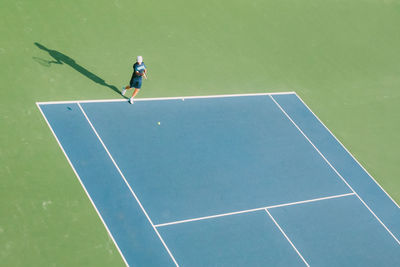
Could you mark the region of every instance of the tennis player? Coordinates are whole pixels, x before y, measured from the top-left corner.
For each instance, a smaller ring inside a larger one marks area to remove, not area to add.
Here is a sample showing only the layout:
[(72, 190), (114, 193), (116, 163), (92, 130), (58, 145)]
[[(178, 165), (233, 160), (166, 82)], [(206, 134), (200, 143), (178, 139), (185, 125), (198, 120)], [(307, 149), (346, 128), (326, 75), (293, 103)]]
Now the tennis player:
[(132, 96), (129, 100), (130, 103), (133, 104), (133, 98), (139, 93), (142, 83), (142, 78), (145, 77), (146, 79), (146, 74), (147, 70), (145, 64), (144, 64), (142, 56), (138, 56), (137, 58), (137, 62), (133, 65), (133, 72), (129, 85), (123, 88), (121, 94), (124, 95), (128, 89), (134, 88), (134, 90)]

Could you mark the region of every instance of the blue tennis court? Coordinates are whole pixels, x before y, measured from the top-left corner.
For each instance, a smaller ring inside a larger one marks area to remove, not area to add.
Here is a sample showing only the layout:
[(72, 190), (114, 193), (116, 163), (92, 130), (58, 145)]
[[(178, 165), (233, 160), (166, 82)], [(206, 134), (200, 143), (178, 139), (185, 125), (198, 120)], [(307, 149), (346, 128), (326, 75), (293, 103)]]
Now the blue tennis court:
[(400, 211), (398, 206), (322, 123), (295, 93), (264, 94), (152, 99), (139, 99), (132, 105), (123, 100), (55, 102), (37, 103), (39, 108), (127, 265), (134, 266), (380, 266), (400, 266)]

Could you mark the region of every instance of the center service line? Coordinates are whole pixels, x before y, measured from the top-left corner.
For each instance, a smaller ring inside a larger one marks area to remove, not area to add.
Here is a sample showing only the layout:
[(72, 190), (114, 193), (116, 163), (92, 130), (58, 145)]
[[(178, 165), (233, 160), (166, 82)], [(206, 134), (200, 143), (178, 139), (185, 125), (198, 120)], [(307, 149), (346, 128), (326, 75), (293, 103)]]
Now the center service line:
[(265, 209), (266, 212), (278, 228), (287, 240), (291, 245), (296, 252), (306, 265), (307, 266), (309, 267), (310, 266), (301, 254), (297, 249), (289, 238), (280, 226), (276, 221), (273, 216), (272, 216), (268, 210), (269, 209)]

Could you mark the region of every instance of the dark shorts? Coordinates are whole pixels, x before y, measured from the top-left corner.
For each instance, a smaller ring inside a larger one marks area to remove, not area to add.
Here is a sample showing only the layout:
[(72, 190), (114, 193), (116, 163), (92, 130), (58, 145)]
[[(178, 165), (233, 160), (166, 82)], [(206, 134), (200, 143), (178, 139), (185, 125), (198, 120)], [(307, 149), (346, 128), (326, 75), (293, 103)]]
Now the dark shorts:
[(133, 88), (135, 88), (140, 89), (142, 84), (142, 78), (140, 77), (141, 78), (136, 78), (132, 79), (131, 84), (130, 82), (130, 87)]

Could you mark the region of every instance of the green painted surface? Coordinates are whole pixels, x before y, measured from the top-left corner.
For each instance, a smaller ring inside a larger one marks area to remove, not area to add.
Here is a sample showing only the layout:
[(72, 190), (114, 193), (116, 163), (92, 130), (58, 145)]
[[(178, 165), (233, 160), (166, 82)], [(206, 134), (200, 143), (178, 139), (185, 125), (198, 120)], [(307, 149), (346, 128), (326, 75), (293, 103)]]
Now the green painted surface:
[(400, 0), (318, 0), (304, 1), (290, 0), (158, 1), (102, 0), (94, 1), (28, 0), (20, 1), (2, 0), (0, 4), (0, 178), (0, 263), (5, 266), (115, 266), (124, 264), (119, 254), (36, 106), (35, 101), (121, 98), (115, 90), (128, 83), (134, 58), (141, 53), (149, 70), (149, 80), (145, 81), (139, 97), (150, 97), (296, 91), (322, 120), (396, 201), (400, 202), (400, 172), (398, 167), (400, 143)]

